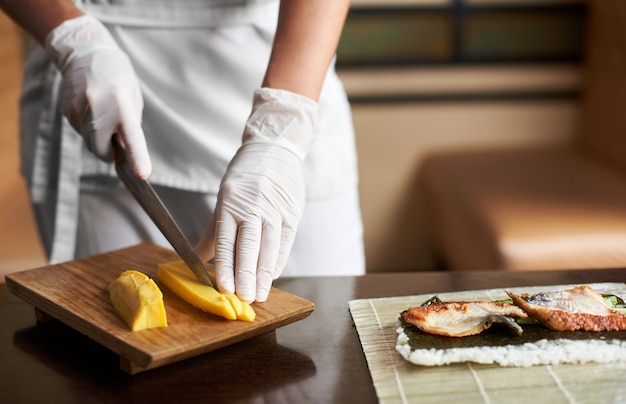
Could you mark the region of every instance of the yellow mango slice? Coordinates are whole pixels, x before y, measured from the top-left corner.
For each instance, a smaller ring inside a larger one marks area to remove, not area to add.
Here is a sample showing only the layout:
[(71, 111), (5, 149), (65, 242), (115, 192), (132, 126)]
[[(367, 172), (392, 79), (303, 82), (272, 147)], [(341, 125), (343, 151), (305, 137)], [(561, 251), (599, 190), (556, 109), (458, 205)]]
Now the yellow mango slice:
[(250, 304), (244, 301), (240, 300), (238, 296), (233, 293), (224, 293), (223, 295), (229, 300), (235, 311), (237, 316), (238, 321), (239, 320), (252, 322), (256, 318), (256, 313)]
[(234, 294), (221, 294), (213, 288), (198, 281), (189, 268), (183, 261), (175, 261), (171, 262), (158, 264), (158, 273), (159, 281), (184, 300), (201, 310), (210, 313), (232, 320), (253, 321), (256, 314), (251, 306), (247, 303), (242, 301)]
[(162, 327), (167, 327), (167, 318), (162, 293), (154, 281), (144, 274), (133, 269), (122, 272), (118, 278), (110, 283), (107, 287), (111, 303), (119, 315), (132, 331), (137, 331), (151, 328)]

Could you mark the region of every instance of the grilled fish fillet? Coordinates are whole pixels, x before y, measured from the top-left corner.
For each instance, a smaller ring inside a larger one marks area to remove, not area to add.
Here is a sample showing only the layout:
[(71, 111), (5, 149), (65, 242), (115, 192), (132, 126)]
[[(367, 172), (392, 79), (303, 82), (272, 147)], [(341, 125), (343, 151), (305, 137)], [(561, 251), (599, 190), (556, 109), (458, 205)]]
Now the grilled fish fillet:
[(439, 335), (457, 337), (479, 334), (484, 330), (490, 328), (494, 322), (500, 322), (514, 329), (516, 333), (521, 334), (522, 328), (510, 317), (521, 318), (527, 318), (526, 313), (518, 307), (507, 302), (465, 301), (458, 302), (439, 302), (417, 307), (412, 307), (401, 313), (402, 319), (406, 322), (414, 325), (424, 332)]
[(578, 286), (564, 291), (539, 293), (534, 295), (523, 294), (517, 295), (507, 291), (514, 304), (520, 307), (530, 316), (548, 328), (557, 331), (572, 331), (576, 330), (593, 331), (626, 330), (626, 316), (617, 311), (610, 308), (605, 304), (602, 295), (588, 286)]

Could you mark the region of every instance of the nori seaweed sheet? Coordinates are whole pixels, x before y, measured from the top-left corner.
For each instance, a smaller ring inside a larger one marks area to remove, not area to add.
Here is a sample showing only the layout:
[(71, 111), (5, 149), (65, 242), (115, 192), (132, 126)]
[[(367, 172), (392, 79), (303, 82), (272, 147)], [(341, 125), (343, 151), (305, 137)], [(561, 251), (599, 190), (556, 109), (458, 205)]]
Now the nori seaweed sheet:
[(431, 334), (422, 331), (415, 326), (400, 319), (401, 324), (408, 338), (412, 350), (433, 348), (438, 349), (463, 348), (493, 346), (500, 346), (521, 345), (528, 342), (534, 342), (545, 339), (550, 340), (564, 339), (575, 340), (626, 340), (626, 331), (604, 331), (600, 332), (578, 331), (553, 331), (540, 324), (521, 324), (524, 331), (521, 336), (515, 335), (510, 329), (503, 325), (495, 323), (488, 329), (477, 335), (461, 337), (449, 337)]

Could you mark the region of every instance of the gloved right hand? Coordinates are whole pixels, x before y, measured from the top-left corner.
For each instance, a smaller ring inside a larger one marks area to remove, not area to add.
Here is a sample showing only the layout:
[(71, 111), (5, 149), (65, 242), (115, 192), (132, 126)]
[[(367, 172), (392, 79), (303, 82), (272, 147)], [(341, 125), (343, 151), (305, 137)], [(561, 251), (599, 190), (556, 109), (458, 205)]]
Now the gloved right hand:
[(46, 39), (46, 50), (62, 73), (63, 81), (63, 112), (75, 130), (82, 135), (89, 150), (102, 160), (108, 162), (113, 160), (111, 137), (116, 133), (124, 146), (132, 168), (137, 177), (144, 179), (150, 175), (152, 167), (141, 123), (143, 100), (137, 77), (128, 57), (119, 47), (111, 35), (101, 22), (88, 14), (66, 21), (53, 30)]
[(319, 106), (316, 102), (304, 96), (280, 89), (262, 88), (254, 92), (253, 109), (246, 123), (241, 146), (231, 161), (221, 182), (213, 221), (196, 247), (198, 254), (205, 259), (215, 256), (217, 284), (222, 291), (236, 293), (242, 300), (263, 302), (268, 298), (273, 280), (280, 276), (287, 262), (305, 204), (305, 183), (303, 163), (315, 134), (319, 120)]

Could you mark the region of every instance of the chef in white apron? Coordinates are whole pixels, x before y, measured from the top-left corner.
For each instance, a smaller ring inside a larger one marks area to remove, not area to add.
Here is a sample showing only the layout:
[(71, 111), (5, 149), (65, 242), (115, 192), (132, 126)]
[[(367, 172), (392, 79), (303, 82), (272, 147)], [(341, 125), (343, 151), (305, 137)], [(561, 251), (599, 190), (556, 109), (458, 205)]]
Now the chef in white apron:
[[(26, 176), (41, 238), (52, 264), (148, 241), (170, 246), (120, 182), (111, 164), (110, 135), (102, 136), (101, 131), (117, 132), (131, 157), (137, 176), (148, 178), (203, 259), (216, 258), (219, 287), (237, 292), (244, 300), (265, 300), (272, 280), (280, 276), (357, 275), (364, 273), (363, 231), (359, 207), (356, 148), (349, 105), (343, 88), (335, 73), (331, 54), (321, 74), (302, 72), (299, 84), (309, 91), (319, 81), (319, 92), (291, 91), (279, 82), (291, 73), (271, 74), (280, 70), (280, 52), (273, 48), (276, 28), (290, 30), (282, 15), (297, 16), (298, 3), (308, 3), (308, 21), (296, 27), (321, 27), (305, 46), (309, 47), (336, 42), (347, 7), (348, 0), (325, 1), (328, 14), (320, 13), (318, 2), (263, 0), (83, 0), (51, 0), (35, 17), (27, 13), (38, 0), (0, 1), (1, 7), (39, 41), (33, 42), (26, 61), (21, 106), (21, 144), (22, 172)], [(83, 101), (91, 75), (117, 75), (119, 89), (141, 89), (123, 98)], [(53, 30), (45, 33), (44, 17), (65, 15)], [(283, 34), (282, 48), (298, 41)], [(125, 129), (106, 125), (127, 119)], [(121, 106), (112, 113), (109, 106), (117, 100)], [(311, 60), (301, 60), (301, 68), (306, 69)]]

